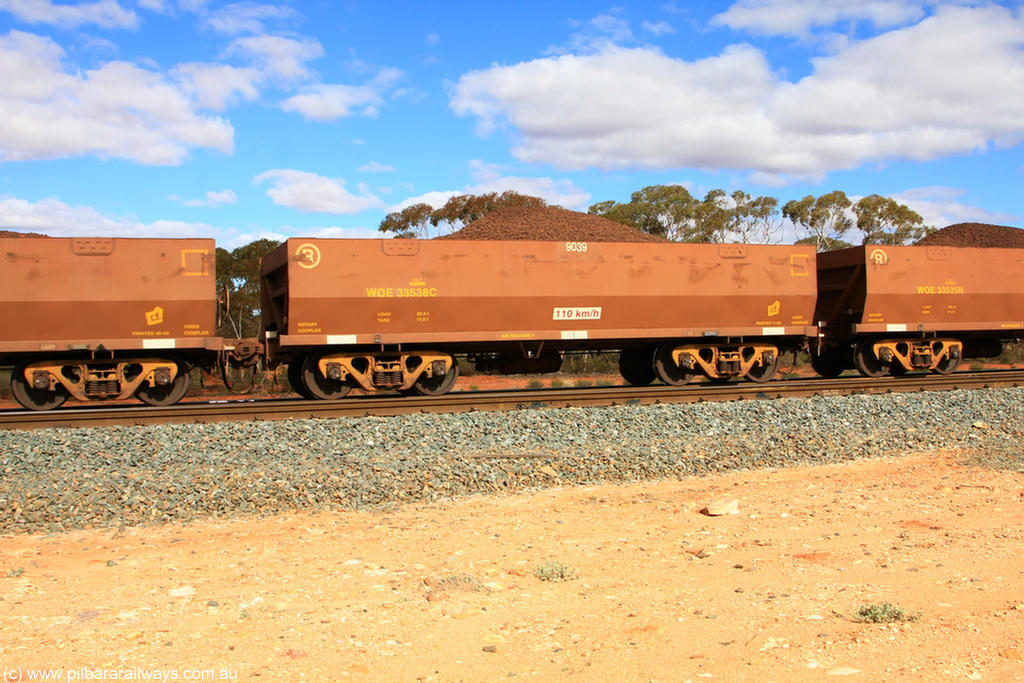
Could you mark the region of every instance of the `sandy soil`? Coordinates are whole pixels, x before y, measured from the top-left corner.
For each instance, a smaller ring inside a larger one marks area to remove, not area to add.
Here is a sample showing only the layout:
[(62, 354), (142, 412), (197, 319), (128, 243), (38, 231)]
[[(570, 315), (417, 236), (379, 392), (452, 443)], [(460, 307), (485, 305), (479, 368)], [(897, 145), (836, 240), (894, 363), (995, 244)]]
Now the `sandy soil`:
[[(525, 495), (474, 498), (383, 512), (295, 514), (263, 519), (0, 539), (0, 658), (7, 680), (30, 680), (34, 670), (60, 671), (66, 680), (140, 680), (160, 672), (173, 680), (335, 681), (813, 681), (1024, 681), (1024, 475), (961, 466), (952, 455), (933, 453), (847, 464), (639, 484), (556, 488)], [(860, 606), (890, 602), (918, 619), (886, 624), (860, 623), (854, 618)], [(578, 578), (558, 582), (539, 579), (533, 570), (550, 561), (573, 568)], [(700, 512), (707, 505), (735, 500), (737, 513), (711, 517)]]

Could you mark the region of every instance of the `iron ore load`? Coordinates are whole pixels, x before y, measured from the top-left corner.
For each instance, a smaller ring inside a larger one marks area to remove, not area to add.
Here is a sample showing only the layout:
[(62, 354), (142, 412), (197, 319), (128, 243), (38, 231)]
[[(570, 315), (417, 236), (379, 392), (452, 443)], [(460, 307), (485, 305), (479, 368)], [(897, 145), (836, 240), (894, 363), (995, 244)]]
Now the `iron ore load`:
[(449, 391), (457, 376), (456, 354), (466, 354), (478, 369), (515, 373), (558, 371), (564, 351), (619, 349), (622, 375), (633, 384), (683, 384), (700, 375), (717, 380), (741, 377), (763, 382), (775, 374), (780, 353), (802, 346), (814, 332), (812, 320), (816, 295), (813, 247), (719, 244), (518, 241), (290, 239), (263, 259), (263, 319), (270, 358), (290, 363), (292, 383), (303, 393), (320, 398), (340, 398), (355, 386), (367, 391), (396, 390), (432, 395)]
[(216, 337), (215, 244), (205, 239), (0, 238), (0, 366), (12, 367), (12, 392), (21, 406), (38, 410), (57, 407), (70, 398), (91, 402), (134, 397), (153, 406), (174, 404), (188, 391), (190, 369), (252, 364), (261, 357), (271, 369), (286, 363), (293, 388), (308, 399), (336, 399), (353, 390), (443, 395), (456, 383), (460, 358), (489, 373), (557, 372), (566, 353), (601, 351), (617, 352), (621, 374), (628, 383), (681, 385), (694, 379), (767, 381), (775, 376), (782, 353), (806, 348), (818, 373), (831, 377), (851, 367), (870, 377), (912, 371), (953, 372), (964, 358), (998, 356), (1004, 343), (1022, 338), (1024, 320), (1024, 231), (998, 226), (958, 225), (936, 232), (918, 246), (868, 246), (821, 254), (804, 245), (695, 244), (666, 242), (605, 219), (549, 208), (496, 212), (443, 239), (290, 239), (262, 258), (262, 339), (229, 340)]

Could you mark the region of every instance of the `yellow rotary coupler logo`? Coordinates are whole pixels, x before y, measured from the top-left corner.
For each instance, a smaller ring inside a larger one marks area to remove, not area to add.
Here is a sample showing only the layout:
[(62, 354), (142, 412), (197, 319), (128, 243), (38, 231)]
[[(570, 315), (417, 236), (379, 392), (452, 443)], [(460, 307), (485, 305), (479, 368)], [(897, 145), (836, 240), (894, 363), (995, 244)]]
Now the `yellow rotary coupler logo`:
[(767, 316), (772, 317), (778, 316), (781, 311), (781, 301), (777, 300), (767, 306)]
[(295, 254), (298, 258), (298, 265), (304, 268), (311, 269), (319, 265), (321, 258), (321, 253), (319, 249), (315, 244), (309, 243), (303, 243), (296, 249)]
[(150, 311), (144, 313), (147, 326), (153, 326), (163, 324), (164, 320), (164, 308), (157, 306)]
[(885, 265), (888, 260), (888, 255), (884, 250), (875, 248), (869, 255), (869, 260), (873, 263), (877, 265)]

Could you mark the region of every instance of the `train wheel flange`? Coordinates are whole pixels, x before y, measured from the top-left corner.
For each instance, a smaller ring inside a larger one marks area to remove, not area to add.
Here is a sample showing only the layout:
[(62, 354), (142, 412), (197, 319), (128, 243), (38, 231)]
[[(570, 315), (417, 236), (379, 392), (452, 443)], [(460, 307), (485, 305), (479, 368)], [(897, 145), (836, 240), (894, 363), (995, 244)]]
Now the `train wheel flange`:
[(674, 344), (663, 344), (655, 351), (653, 359), (653, 370), (658, 379), (667, 385), (674, 386), (681, 386), (687, 384), (696, 377), (696, 373), (675, 363), (672, 356)]
[(191, 378), (190, 374), (183, 366), (178, 365), (176, 375), (169, 384), (152, 386), (145, 383), (136, 390), (135, 396), (145, 404), (153, 406), (167, 406), (175, 404), (183, 398), (188, 390)]
[(25, 366), (23, 365), (15, 368), (11, 376), (11, 390), (16, 401), (26, 409), (39, 411), (55, 409), (66, 401), (69, 395), (65, 388), (58, 383), (54, 390), (44, 389), (36, 389), (25, 379), (24, 374)]
[[(319, 371), (319, 354), (314, 353), (306, 356), (301, 365), (301, 385), (308, 393), (308, 397), (326, 400), (340, 399), (346, 396), (352, 387), (348, 382), (328, 379)], [(300, 395), (307, 395), (307, 393), (300, 391)]]
[(948, 374), (954, 372), (959, 366), (961, 362), (961, 358), (953, 358), (948, 354), (943, 359), (938, 362), (932, 370), (932, 372), (939, 374)]
[(887, 375), (890, 371), (891, 363), (884, 362), (875, 356), (873, 340), (862, 340), (857, 346), (854, 355), (854, 363), (857, 370), (866, 377), (877, 378)]
[(293, 358), (287, 365), (287, 376), (289, 384), (294, 392), (303, 398), (312, 399), (315, 397), (306, 389), (303, 378), (303, 365), (301, 359), (297, 358)]
[(772, 355), (772, 361), (768, 363), (755, 364), (751, 366), (746, 376), (749, 380), (759, 383), (766, 382), (774, 378), (777, 373), (779, 366), (779, 354), (776, 353)]
[(426, 373), (421, 374), (416, 380), (411, 388), (411, 392), (417, 394), (425, 396), (437, 396), (445, 394), (452, 389), (456, 382), (459, 374), (457, 362), (453, 359), (451, 365), (446, 374), (432, 377), (428, 377)]

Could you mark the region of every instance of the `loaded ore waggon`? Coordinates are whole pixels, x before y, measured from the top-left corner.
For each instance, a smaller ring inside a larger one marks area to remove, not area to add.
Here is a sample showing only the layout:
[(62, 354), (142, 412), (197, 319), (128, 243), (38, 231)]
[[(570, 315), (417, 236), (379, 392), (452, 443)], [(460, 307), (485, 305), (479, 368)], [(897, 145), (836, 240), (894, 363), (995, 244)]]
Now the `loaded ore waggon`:
[(1006, 341), (1020, 340), (1024, 327), (1024, 248), (864, 246), (816, 255), (812, 246), (532, 240), (289, 239), (262, 258), (262, 329), (259, 341), (218, 338), (215, 245), (210, 239), (0, 238), (0, 366), (11, 368), (11, 393), (24, 408), (41, 410), (57, 407), (70, 398), (90, 402), (135, 398), (152, 405), (174, 404), (188, 391), (191, 369), (252, 365), (261, 358), (269, 369), (286, 364), (291, 386), (306, 399), (340, 399), (352, 390), (439, 395), (453, 389), (461, 360), (482, 372), (517, 373), (557, 372), (566, 353), (614, 351), (626, 383), (682, 385), (695, 379), (768, 381), (776, 374), (782, 353), (806, 348), (819, 375), (834, 376), (850, 368), (872, 377), (916, 371), (953, 372), (964, 358), (997, 357)]
[(964, 358), (999, 357), (1004, 342), (1018, 340), (1024, 333), (1024, 249), (935, 246), (894, 246), (866, 245), (817, 255), (818, 296), (815, 320), (819, 321), (820, 341), (814, 347), (813, 367), (819, 374), (832, 378), (850, 367), (871, 378), (923, 369), (942, 374), (953, 372)]
[(290, 239), (263, 259), (263, 321), (270, 358), (288, 363), (293, 386), (308, 396), (337, 399), (356, 386), (367, 391), (394, 390), (436, 395), (450, 389), (457, 376), (456, 354), (465, 354), (480, 369), (519, 373), (557, 371), (564, 351), (619, 349), (622, 374), (632, 384), (683, 384), (700, 375), (719, 380), (740, 376), (761, 382), (774, 376), (781, 353), (802, 346), (814, 332), (812, 320), (816, 295), (814, 248), (807, 246), (712, 244), (515, 241)]

